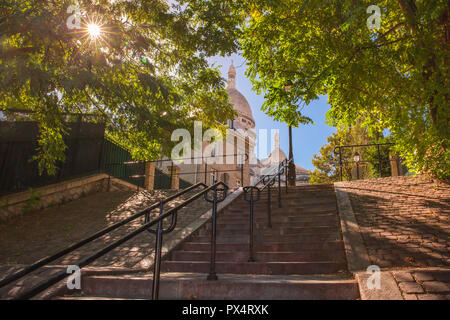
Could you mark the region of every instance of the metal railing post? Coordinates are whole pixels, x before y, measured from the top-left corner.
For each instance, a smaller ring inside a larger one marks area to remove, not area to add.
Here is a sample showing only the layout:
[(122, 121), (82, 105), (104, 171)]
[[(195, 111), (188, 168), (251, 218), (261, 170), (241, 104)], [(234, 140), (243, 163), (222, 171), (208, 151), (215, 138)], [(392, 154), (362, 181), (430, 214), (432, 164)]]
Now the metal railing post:
[(268, 212), (268, 227), (272, 228), (271, 219), (271, 188), (269, 184), (268, 189), (268, 208), (267, 206)]
[[(256, 187), (254, 186), (244, 187), (244, 200), (248, 201), (250, 204), (250, 213), (249, 234), (249, 257), (248, 262), (253, 262), (255, 261), (254, 256), (254, 201), (258, 201), (260, 197), (260, 190)], [(257, 198), (255, 199), (253, 190), (257, 190)], [(247, 196), (249, 189), (250, 191), (250, 197), (248, 200)]]
[[(227, 195), (228, 190), (228, 186), (222, 182), (220, 182), (212, 188), (213, 195), (211, 199), (206, 192), (204, 195), (205, 200), (212, 203), (211, 235), (211, 239), (210, 241), (211, 245), (210, 266), (210, 271), (208, 277), (207, 275), (207, 280), (218, 280), (215, 267), (216, 259), (216, 253), (217, 221), (217, 204), (225, 199)], [(219, 191), (223, 193), (221, 195), (219, 198), (218, 193)], [(219, 189), (219, 184), (223, 186)]]
[(278, 174), (278, 207), (280, 208), (282, 207), (281, 202), (281, 172), (279, 169)]
[(380, 145), (377, 145), (378, 160), (379, 168), (379, 177), (382, 178), (382, 167), (381, 158), (380, 149)]
[(268, 227), (270, 228), (272, 227), (271, 218), (271, 187), (274, 183), (275, 181), (269, 176), (265, 176), (263, 179), (263, 183), (267, 189), (268, 196), (267, 203), (268, 221)]
[(169, 189), (172, 189), (173, 171), (173, 160), (171, 163), (170, 178), (170, 185)]
[(254, 230), (254, 204), (253, 193), (252, 191), (250, 198), (250, 213), (249, 236), (249, 257), (248, 261), (250, 262), (254, 262), (255, 261), (254, 256), (254, 238), (253, 234)]
[(214, 189), (212, 213), (212, 220), (211, 241), (211, 247), (210, 268), (210, 272), (208, 276), (207, 275), (207, 280), (218, 280), (218, 278), (215, 271), (216, 249), (216, 232), (217, 200), (217, 187), (214, 188)]
[(287, 163), (288, 163), (286, 158), (285, 162), (286, 162), (284, 170), (285, 172), (285, 185), (286, 193), (288, 193), (288, 176)]
[[(155, 251), (153, 277), (152, 300), (158, 300), (159, 296), (159, 286), (160, 274), (161, 258), (162, 236), (163, 231), (162, 228), (162, 220), (160, 220), (157, 225), (156, 236), (155, 247)], [(161, 216), (163, 211), (163, 200), (160, 200), (160, 211), (159, 215)]]

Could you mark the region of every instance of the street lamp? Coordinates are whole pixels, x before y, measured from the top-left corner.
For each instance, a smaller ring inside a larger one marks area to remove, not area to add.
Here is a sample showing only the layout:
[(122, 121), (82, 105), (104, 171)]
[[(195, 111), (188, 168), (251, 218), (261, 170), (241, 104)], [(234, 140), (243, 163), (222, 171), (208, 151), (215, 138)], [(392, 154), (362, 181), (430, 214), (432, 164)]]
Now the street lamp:
[(289, 126), (289, 160), (291, 161), (289, 164), (288, 168), (288, 172), (289, 186), (295, 186), (296, 184), (296, 177), (295, 164), (293, 160), (292, 135), (292, 126)]
[(284, 86), (284, 90), (287, 92), (290, 92), (292, 88), (292, 81), (289, 80)]
[[(295, 165), (293, 160), (292, 139), (292, 126), (289, 126), (289, 160), (291, 161), (288, 166), (288, 181), (285, 183), (290, 185), (288, 186), (295, 186), (296, 184), (296, 176)], [(284, 90), (287, 92), (290, 92), (292, 88), (292, 81), (288, 80), (284, 86)]]
[(359, 168), (360, 156), (358, 152), (355, 152), (354, 156), (353, 157), (354, 160), (356, 164), (357, 176), (358, 181), (359, 179)]

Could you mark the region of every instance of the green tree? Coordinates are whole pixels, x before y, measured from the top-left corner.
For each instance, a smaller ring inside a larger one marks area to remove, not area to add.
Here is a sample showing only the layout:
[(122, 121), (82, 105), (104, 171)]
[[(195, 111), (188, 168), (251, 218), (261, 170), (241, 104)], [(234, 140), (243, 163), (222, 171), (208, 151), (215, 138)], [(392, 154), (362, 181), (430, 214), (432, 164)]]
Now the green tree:
[[(6, 109), (17, 108), (35, 111), (30, 117), (39, 122), (40, 131), (39, 146), (36, 157), (41, 171), (45, 170), (52, 175), (56, 172), (55, 162), (64, 158), (67, 113), (92, 113), (106, 123), (108, 134), (131, 150), (134, 157), (143, 160), (155, 159), (162, 154), (168, 154), (172, 146), (169, 138), (174, 128), (191, 128), (194, 120), (202, 120), (207, 127), (218, 127), (217, 121), (223, 122), (235, 115), (228, 99), (224, 82), (217, 68), (211, 68), (205, 58), (218, 54), (224, 55), (236, 50), (236, 35), (223, 25), (235, 24), (231, 14), (232, 8), (225, 5), (196, 7), (184, 1), (144, 0), (81, 0), (77, 1), (29, 0), (6, 0), (0, 2), (0, 107)], [(81, 29), (71, 29), (67, 22), (74, 12), (68, 13), (68, 8), (75, 3), (80, 7)], [(212, 15), (219, 17), (223, 23), (209, 24), (204, 18)]]
[[(337, 133), (335, 133), (328, 137), (327, 138), (327, 143), (320, 148), (319, 153), (314, 155), (312, 159), (312, 163), (315, 168), (310, 174), (310, 184), (329, 184), (340, 180), (339, 169), (339, 159), (333, 151), (335, 147), (340, 145), (340, 140)], [(351, 170), (349, 173), (346, 166), (343, 169), (343, 177), (349, 177), (351, 176)], [(349, 180), (348, 178), (344, 180)]]
[[(270, 115), (290, 124), (303, 121), (299, 106), (326, 94), (332, 107), (327, 115), (328, 123), (337, 127), (353, 126), (359, 118), (365, 120), (360, 124), (365, 126), (372, 137), (386, 129), (390, 130), (395, 151), (404, 157), (408, 166), (418, 172), (427, 172), (437, 177), (450, 178), (450, 152), (448, 147), (450, 135), (449, 78), (449, 2), (445, 0), (376, 0), (288, 0), (282, 1), (254, 0), (243, 2), (238, 15), (242, 17), (241, 30), (241, 44), (244, 56), (248, 62), (247, 73), (256, 91), (265, 95), (263, 109)], [(372, 13), (366, 13), (369, 5), (378, 5), (381, 10), (381, 24), (379, 29), (369, 29), (366, 22)], [(288, 84), (291, 90), (285, 90)]]

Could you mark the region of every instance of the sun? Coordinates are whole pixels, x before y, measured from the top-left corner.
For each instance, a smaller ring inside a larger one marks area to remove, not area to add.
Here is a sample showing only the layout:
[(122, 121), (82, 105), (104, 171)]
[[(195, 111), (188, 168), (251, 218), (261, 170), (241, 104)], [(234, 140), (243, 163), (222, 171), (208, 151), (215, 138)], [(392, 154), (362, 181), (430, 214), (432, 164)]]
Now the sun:
[(92, 23), (87, 26), (89, 34), (92, 39), (97, 39), (101, 34), (101, 27), (99, 25)]
[(97, 14), (92, 14), (91, 16), (87, 16), (82, 18), (83, 22), (83, 27), (77, 32), (79, 37), (80, 46), (94, 48), (106, 48), (108, 45), (108, 38), (114, 35), (114, 33), (105, 21)]

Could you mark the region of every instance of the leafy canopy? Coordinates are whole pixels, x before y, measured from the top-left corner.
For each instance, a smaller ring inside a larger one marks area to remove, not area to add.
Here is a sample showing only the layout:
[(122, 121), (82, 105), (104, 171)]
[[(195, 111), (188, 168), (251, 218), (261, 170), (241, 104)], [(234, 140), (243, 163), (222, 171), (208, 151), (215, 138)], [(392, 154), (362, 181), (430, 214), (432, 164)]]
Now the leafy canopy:
[[(162, 154), (169, 154), (172, 145), (170, 141), (171, 132), (176, 128), (191, 128), (194, 120), (202, 120), (205, 126), (214, 127), (217, 123), (234, 117), (234, 111), (229, 103), (224, 82), (217, 68), (211, 68), (205, 58), (218, 54), (224, 55), (233, 52), (236, 47), (236, 34), (228, 27), (235, 24), (231, 7), (210, 5), (199, 7), (186, 1), (142, 0), (81, 0), (77, 1), (57, 0), (5, 0), (0, 3), (0, 107), (25, 109), (34, 111), (32, 118), (39, 122), (40, 131), (38, 155), (39, 167), (51, 174), (56, 172), (55, 161), (64, 160), (66, 126), (65, 113), (91, 113), (97, 115), (97, 119), (106, 123), (108, 134), (131, 150), (135, 158), (143, 160), (155, 159)], [(68, 13), (68, 8), (75, 3), (80, 7), (80, 29), (72, 29), (67, 26), (67, 21), (74, 12)], [(97, 37), (90, 37), (88, 24), (98, 25), (100, 32)], [(212, 25), (203, 19), (209, 16), (217, 16), (221, 22)]]
[[(248, 62), (247, 73), (257, 91), (265, 94), (264, 110), (270, 115), (291, 125), (309, 121), (300, 114), (304, 103), (308, 104), (321, 95), (327, 95), (332, 108), (327, 115), (328, 123), (337, 127), (353, 126), (358, 119), (364, 119), (363, 126), (367, 128), (370, 136), (389, 128), (396, 151), (406, 158), (407, 165), (417, 172), (428, 172), (440, 178), (450, 178), (450, 152), (448, 148), (450, 133), (449, 82), (449, 38), (450, 31), (448, 22), (449, 4), (448, 0), (326, 0), (254, 0), (243, 1), (239, 13), (242, 19), (241, 30), (241, 44), (244, 56)], [(371, 14), (366, 11), (371, 4), (381, 8), (381, 24), (379, 29), (368, 29), (367, 21)], [(286, 90), (287, 84), (292, 89)]]

